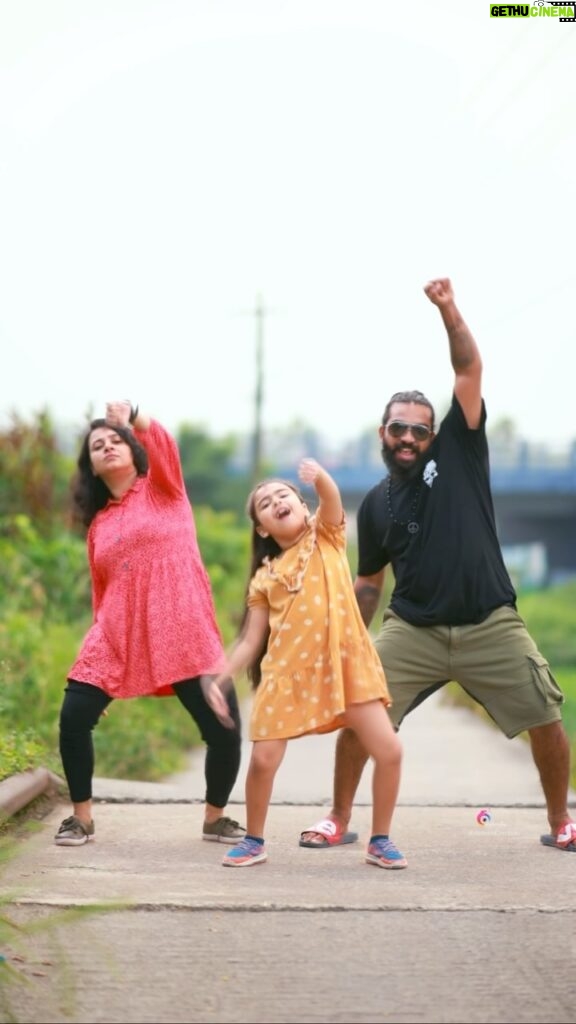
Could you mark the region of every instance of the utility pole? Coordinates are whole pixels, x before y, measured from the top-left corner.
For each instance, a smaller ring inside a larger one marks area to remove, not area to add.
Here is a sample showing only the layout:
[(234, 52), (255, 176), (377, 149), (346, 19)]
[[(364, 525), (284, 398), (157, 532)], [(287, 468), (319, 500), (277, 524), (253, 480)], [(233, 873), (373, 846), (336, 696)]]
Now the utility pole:
[(264, 384), (264, 373), (263, 369), (264, 359), (264, 319), (265, 313), (261, 296), (258, 294), (254, 311), (256, 327), (256, 380), (254, 406), (254, 425), (251, 472), (252, 484), (254, 485), (261, 479), (263, 463), (263, 438), (262, 415)]

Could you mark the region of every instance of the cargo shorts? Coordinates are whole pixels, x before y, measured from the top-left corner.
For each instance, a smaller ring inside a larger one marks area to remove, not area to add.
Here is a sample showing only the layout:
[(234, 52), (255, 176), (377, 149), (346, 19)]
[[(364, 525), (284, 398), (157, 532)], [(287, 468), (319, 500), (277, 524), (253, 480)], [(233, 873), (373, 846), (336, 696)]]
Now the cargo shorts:
[(398, 728), (405, 716), (432, 693), (450, 681), (455, 681), (480, 704), (509, 739), (526, 730), (561, 720), (564, 695), (517, 611), (507, 605), (494, 610), (482, 623), (457, 626), (420, 627), (409, 624), (387, 608), (375, 644), (385, 672), (393, 704), (388, 710), (394, 726)]

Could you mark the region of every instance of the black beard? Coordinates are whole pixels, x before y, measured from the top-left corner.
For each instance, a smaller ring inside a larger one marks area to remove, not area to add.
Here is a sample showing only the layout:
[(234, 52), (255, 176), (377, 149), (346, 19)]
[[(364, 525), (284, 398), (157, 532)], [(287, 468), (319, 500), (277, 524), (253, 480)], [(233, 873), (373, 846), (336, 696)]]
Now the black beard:
[(422, 452), (418, 453), (416, 449), (412, 449), (417, 455), (416, 461), (411, 466), (399, 465), (395, 459), (396, 447), (391, 447), (382, 441), (381, 452), (382, 458), (389, 471), (391, 477), (401, 481), (408, 481), (415, 478), (420, 474), (426, 460), (426, 452)]

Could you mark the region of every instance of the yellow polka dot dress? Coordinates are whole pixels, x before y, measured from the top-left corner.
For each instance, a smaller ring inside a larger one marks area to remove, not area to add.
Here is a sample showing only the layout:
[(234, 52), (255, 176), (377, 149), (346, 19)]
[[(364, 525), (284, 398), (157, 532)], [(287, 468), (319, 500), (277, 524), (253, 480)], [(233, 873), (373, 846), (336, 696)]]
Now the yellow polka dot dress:
[(349, 704), (381, 699), (387, 707), (391, 702), (382, 665), (359, 611), (346, 554), (345, 524), (334, 526), (323, 523), (318, 514), (310, 520), (307, 531), (300, 541), (258, 569), (251, 582), (248, 597), (248, 607), (267, 607), (269, 615), (270, 639), (262, 663), (262, 680), (254, 696), (249, 735), (252, 741), (295, 737), (309, 733), (329, 732), (343, 727), (342, 714)]

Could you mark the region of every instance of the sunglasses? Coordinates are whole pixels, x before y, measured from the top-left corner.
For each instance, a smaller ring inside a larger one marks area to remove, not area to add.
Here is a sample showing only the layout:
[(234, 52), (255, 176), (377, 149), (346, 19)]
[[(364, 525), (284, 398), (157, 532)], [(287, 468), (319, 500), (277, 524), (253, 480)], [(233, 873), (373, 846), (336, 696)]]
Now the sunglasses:
[(398, 420), (392, 420), (385, 425), (385, 427), (393, 438), (400, 438), (410, 430), (415, 440), (421, 442), (428, 440), (433, 430), (425, 424), (414, 423)]

